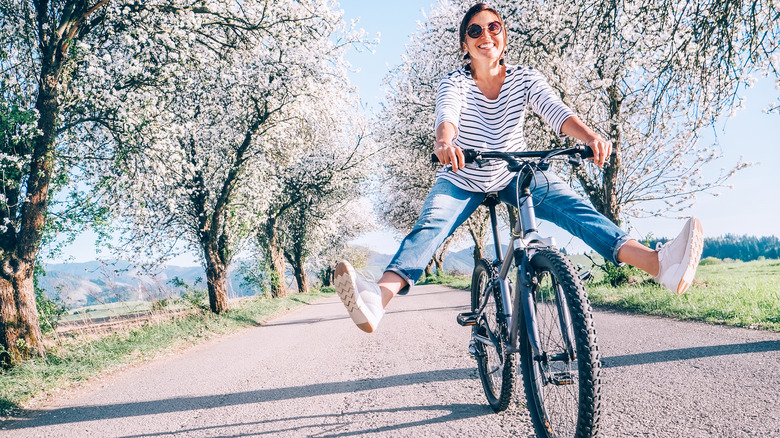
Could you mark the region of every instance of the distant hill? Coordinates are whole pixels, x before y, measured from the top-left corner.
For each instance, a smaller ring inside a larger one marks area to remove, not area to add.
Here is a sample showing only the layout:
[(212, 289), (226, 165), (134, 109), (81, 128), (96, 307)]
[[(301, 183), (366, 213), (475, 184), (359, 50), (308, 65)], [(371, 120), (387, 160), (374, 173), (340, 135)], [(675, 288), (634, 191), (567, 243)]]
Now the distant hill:
[[(46, 275), (38, 277), (39, 286), (51, 297), (59, 296), (68, 307), (75, 308), (100, 303), (108, 303), (120, 301), (142, 301), (177, 296), (185, 291), (168, 283), (176, 276), (188, 284), (204, 289), (205, 271), (202, 267), (168, 266), (155, 275), (144, 273), (125, 261), (100, 262), (92, 261), (82, 263), (44, 264)], [(233, 270), (230, 276), (229, 292), (236, 296), (241, 296), (240, 275)]]

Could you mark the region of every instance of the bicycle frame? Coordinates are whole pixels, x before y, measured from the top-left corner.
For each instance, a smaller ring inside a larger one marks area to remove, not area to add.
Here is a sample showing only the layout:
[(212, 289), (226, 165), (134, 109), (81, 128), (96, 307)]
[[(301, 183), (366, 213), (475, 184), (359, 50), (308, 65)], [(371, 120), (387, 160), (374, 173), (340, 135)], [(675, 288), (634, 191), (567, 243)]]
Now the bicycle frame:
[[(492, 263), (483, 259), (476, 264), (472, 278), (471, 311), (459, 314), (457, 320), (460, 325), (473, 327), (469, 350), (476, 360), (481, 382), (489, 403), (495, 412), (501, 412), (510, 405), (521, 372), (530, 415), (538, 436), (570, 436), (570, 430), (577, 436), (593, 436), (598, 427), (599, 365), (591, 312), (587, 302), (587, 295), (580, 281), (582, 277), (561, 252), (556, 249), (554, 239), (540, 234), (537, 229), (534, 199), (530, 188), (538, 171), (546, 171), (553, 159), (567, 159), (574, 166), (580, 165), (590, 148), (582, 147), (544, 151), (503, 152), (464, 150), (465, 161), (481, 165), (483, 160), (500, 159), (507, 163), (507, 170), (517, 175), (517, 217), (512, 219), (510, 245), (502, 252), (495, 206), (500, 203), (498, 193), (488, 193), (482, 204), (489, 208), (496, 259)], [(516, 286), (508, 279), (513, 266), (517, 268)]]
[[(538, 233), (533, 200), (529, 188), (528, 176), (524, 175), (517, 220), (513, 227), (510, 243), (503, 258), (501, 254), (501, 247), (497, 224), (497, 217), (495, 207), (498, 203), (496, 194), (489, 194), (486, 204), (489, 209), (497, 261), (501, 266), (496, 283), (492, 286), (500, 289), (504, 308), (502, 314), (511, 329), (509, 343), (506, 347), (508, 352), (515, 353), (520, 352), (519, 345), (520, 324), (516, 323), (522, 310), (525, 327), (534, 358), (538, 358), (540, 354), (539, 335), (534, 308), (533, 285), (531, 275), (530, 259), (535, 250), (556, 246), (552, 237), (545, 237)], [(569, 327), (565, 335), (569, 357), (574, 358), (574, 349), (572, 345), (571, 318), (566, 311), (562, 310), (559, 315), (561, 319), (561, 327)], [(518, 291), (512, 300), (511, 287), (507, 279), (514, 260), (517, 260), (518, 276)], [(556, 292), (556, 298), (559, 302), (559, 309), (567, 309), (564, 295)]]

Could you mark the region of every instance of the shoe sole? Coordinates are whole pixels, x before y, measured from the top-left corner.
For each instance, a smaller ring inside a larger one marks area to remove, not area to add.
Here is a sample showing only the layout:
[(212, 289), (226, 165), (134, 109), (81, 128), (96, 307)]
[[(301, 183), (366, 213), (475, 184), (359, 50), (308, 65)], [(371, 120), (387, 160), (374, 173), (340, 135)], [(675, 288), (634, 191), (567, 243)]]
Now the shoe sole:
[(356, 288), (353, 280), (355, 273), (350, 266), (344, 263), (339, 263), (335, 270), (334, 279), (334, 283), (337, 293), (348, 312), (350, 317), (357, 326), (365, 332), (372, 333), (375, 329), (367, 322), (368, 318), (360, 308), (359, 298), (356, 293)]
[(676, 292), (679, 295), (684, 294), (691, 285), (695, 276), (696, 270), (700, 261), (703, 249), (703, 233), (701, 224), (697, 217), (692, 219), (692, 231), (690, 253), (687, 255), (688, 263), (678, 285)]

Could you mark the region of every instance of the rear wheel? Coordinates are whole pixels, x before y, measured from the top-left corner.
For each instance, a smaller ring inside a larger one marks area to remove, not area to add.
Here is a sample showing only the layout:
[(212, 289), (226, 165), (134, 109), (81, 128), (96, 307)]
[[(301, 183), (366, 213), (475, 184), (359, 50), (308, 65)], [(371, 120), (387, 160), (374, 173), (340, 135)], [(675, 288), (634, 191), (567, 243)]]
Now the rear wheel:
[(591, 437), (597, 435), (600, 409), (600, 361), (590, 304), (583, 286), (574, 268), (566, 257), (554, 250), (546, 249), (538, 252), (531, 258), (535, 304), (535, 315), (539, 333), (540, 355), (534, 359), (527, 333), (523, 335), (520, 342), (523, 379), (529, 410), (538, 437)]
[(502, 297), (499, 289), (493, 287), (493, 281), (497, 276), (495, 269), (488, 261), (483, 259), (476, 265), (472, 278), (472, 298), (471, 302), (472, 312), (477, 312), (484, 304), (484, 308), (477, 320), (473, 330), (474, 349), (476, 353), (479, 374), (487, 400), (494, 411), (499, 412), (504, 410), (508, 407), (513, 396), (516, 382), (516, 373), (517, 355), (505, 352), (505, 347), (509, 337), (509, 331), (503, 313)]

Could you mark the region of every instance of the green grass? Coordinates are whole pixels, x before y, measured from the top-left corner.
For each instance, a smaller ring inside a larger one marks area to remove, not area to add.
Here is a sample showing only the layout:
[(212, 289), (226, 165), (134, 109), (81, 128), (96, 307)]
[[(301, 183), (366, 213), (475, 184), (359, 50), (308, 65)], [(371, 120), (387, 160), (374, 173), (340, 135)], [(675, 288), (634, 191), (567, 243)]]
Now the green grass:
[(258, 325), (271, 317), (316, 300), (332, 295), (333, 289), (302, 294), (295, 294), (279, 299), (258, 299), (242, 301), (224, 315), (215, 315), (196, 311), (187, 316), (170, 319), (131, 330), (118, 331), (97, 339), (78, 337), (62, 340), (57, 346), (49, 348), (45, 357), (27, 361), (10, 370), (0, 370), (0, 414), (6, 415), (14, 409), (22, 406), (34, 397), (67, 387), (105, 372), (161, 355), (166, 352), (190, 345), (246, 327)]
[(591, 284), (587, 288), (590, 299), (594, 305), (645, 314), (656, 315), (721, 324), (780, 331), (780, 260), (764, 260), (749, 262), (734, 262), (699, 266), (693, 286), (685, 294), (679, 296), (649, 282), (644, 282), (634, 286), (611, 287), (607, 285)]
[(423, 279), (416, 284), (422, 285), (433, 284), (444, 285), (458, 289), (470, 290), (471, 286), (471, 277), (469, 276), (452, 275), (448, 274), (444, 274), (440, 275), (434, 275)]

